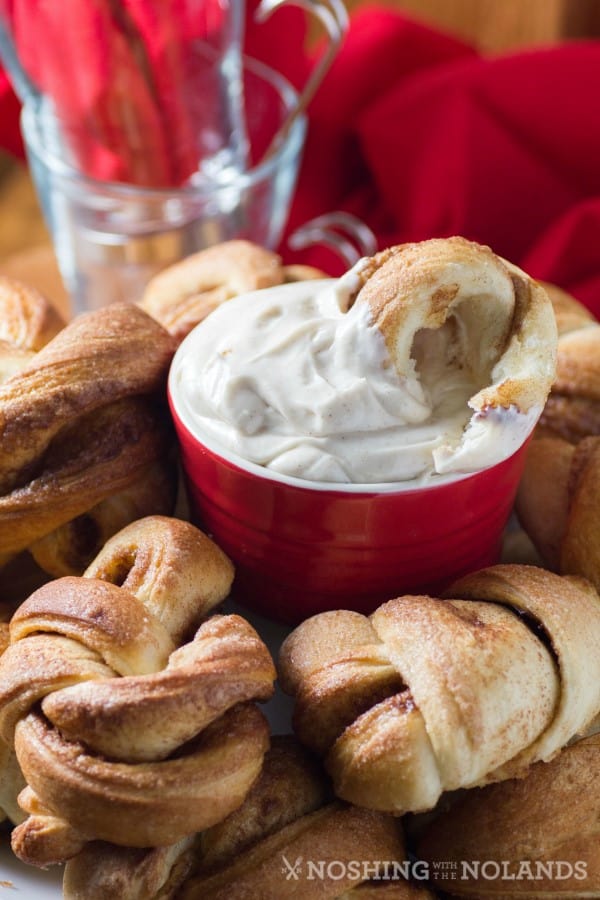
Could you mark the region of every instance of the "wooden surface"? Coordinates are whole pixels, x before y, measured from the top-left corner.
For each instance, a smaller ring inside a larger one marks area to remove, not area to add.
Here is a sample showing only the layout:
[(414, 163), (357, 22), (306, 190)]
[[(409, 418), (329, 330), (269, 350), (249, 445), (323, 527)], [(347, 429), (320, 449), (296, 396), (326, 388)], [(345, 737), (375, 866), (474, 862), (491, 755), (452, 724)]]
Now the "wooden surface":
[[(502, 52), (515, 47), (552, 43), (562, 39), (600, 35), (600, 0), (387, 0), (386, 5), (405, 11), (415, 17), (443, 28), (464, 38), (484, 52)], [(350, 9), (358, 5), (364, 0), (346, 0)]]
[(37, 289), (53, 302), (64, 318), (69, 318), (71, 314), (70, 300), (62, 280), (51, 244), (49, 240), (44, 243), (26, 247), (18, 252), (0, 259), (0, 275), (22, 281)]
[(15, 163), (4, 173), (0, 183), (0, 274), (25, 281), (44, 293), (65, 313), (68, 309), (68, 298), (55, 259), (49, 235), (43, 220), (35, 192), (26, 168), (22, 163)]
[(49, 241), (48, 234), (43, 221), (36, 195), (24, 164), (19, 162), (10, 163), (9, 158), (4, 156), (5, 167), (0, 178), (0, 261), (24, 248)]

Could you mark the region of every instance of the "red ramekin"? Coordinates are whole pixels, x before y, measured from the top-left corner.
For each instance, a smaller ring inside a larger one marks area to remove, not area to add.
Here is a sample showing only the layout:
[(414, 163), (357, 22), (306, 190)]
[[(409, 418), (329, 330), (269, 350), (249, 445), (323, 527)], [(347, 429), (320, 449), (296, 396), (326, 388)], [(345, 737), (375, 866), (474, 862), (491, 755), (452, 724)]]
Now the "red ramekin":
[(235, 600), (274, 620), (293, 624), (322, 611), (343, 608), (368, 613), (387, 599), (406, 593), (437, 593), (461, 575), (498, 561), (503, 531), (510, 515), (524, 463), (527, 441), (509, 458), (492, 467), (453, 480), (416, 489), (399, 484), (381, 485), (329, 484), (288, 477), (246, 461), (199, 434), (187, 419), (172, 376), (169, 381), (169, 400), (178, 438), (193, 518), (228, 554), (236, 566)]

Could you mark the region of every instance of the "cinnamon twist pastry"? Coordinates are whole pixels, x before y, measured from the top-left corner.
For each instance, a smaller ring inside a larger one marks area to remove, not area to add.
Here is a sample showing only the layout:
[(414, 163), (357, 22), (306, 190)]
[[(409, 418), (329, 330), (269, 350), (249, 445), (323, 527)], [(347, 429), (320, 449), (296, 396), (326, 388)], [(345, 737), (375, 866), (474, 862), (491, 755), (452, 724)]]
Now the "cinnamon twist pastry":
[(435, 864), (439, 859), (455, 864), (459, 877), (452, 881), (438, 881), (439, 887), (455, 896), (507, 900), (543, 898), (566, 898), (600, 897), (600, 734), (572, 744), (551, 762), (534, 764), (525, 779), (509, 781), (468, 792), (429, 826), (419, 848), (419, 855), (428, 862), (434, 881), (441, 870)]
[(306, 266), (283, 267), (278, 255), (250, 242), (242, 240), (232, 240), (204, 249), (165, 269), (150, 280), (139, 305), (159, 322), (180, 342), (190, 330), (223, 302), (241, 294), (291, 281), (326, 277), (319, 270)]
[(41, 349), (65, 326), (59, 314), (46, 298), (34, 289), (18, 281), (0, 276), (0, 383), (16, 373), (34, 357), (35, 353)]
[(116, 895), (122, 900), (154, 900), (170, 898), (216, 900), (233, 897), (284, 900), (288, 898), (369, 898), (371, 886), (377, 885), (375, 896), (392, 896), (400, 900), (427, 900), (431, 895), (404, 881), (401, 868), (406, 856), (399, 824), (392, 817), (333, 801), (329, 787), (315, 761), (289, 737), (275, 737), (265, 759), (263, 770), (242, 805), (224, 820), (191, 840), (172, 847), (143, 852), (92, 843), (65, 867), (64, 892), (66, 900), (96, 900)]
[[(174, 496), (174, 482), (167, 456), (170, 449), (170, 433), (156, 396), (163, 388), (175, 344), (162, 327), (133, 305), (112, 305), (74, 320), (0, 387), (0, 559), (7, 559), (80, 516), (72, 537), (83, 534), (83, 540), (72, 540), (69, 551), (62, 550), (62, 559), (52, 562), (47, 547), (33, 550), (40, 563), (54, 574), (83, 570), (107, 532), (112, 533), (124, 524), (122, 515), (117, 515), (109, 528), (93, 508), (123, 491), (137, 491), (132, 513), (171, 512)], [(150, 478), (156, 487), (150, 496), (147, 483)]]
[(187, 522), (160, 517), (151, 517), (132, 524), (113, 537), (81, 578), (66, 577), (44, 585), (17, 610), (10, 623), (11, 644), (0, 660), (0, 737), (14, 747), (28, 785), (18, 800), (30, 817), (13, 832), (13, 849), (23, 861), (44, 865), (71, 857), (93, 838), (139, 847), (166, 845), (217, 822), (240, 804), (259, 771), (268, 742), (267, 722), (252, 701), (269, 698), (273, 690), (274, 668), (267, 650), (252, 628), (238, 616), (217, 616), (206, 621), (186, 644), (201, 618), (228, 594), (233, 576), (232, 564), (212, 541)]
[(170, 514), (173, 510), (176, 487), (176, 473), (166, 457), (148, 465), (121, 490), (102, 500), (84, 513), (60, 526), (29, 545), (28, 551), (41, 569), (56, 577), (81, 574), (88, 563), (114, 534), (130, 523), (151, 514)]
[(369, 618), (351, 611), (323, 613), (301, 624), (283, 643), (280, 658), (280, 678), (283, 689), (295, 697), (294, 728), (301, 741), (324, 757), (338, 796), (353, 803), (397, 814), (433, 809), (442, 792), (522, 775), (535, 760), (549, 760), (575, 736), (583, 732), (600, 710), (600, 598), (587, 582), (563, 578), (541, 569), (524, 566), (495, 566), (459, 580), (450, 591), (451, 600), (404, 596), (382, 605)]
[(15, 752), (0, 738), (0, 822), (7, 818), (10, 822), (17, 824), (24, 820), (25, 815), (18, 805), (18, 796), (25, 786), (25, 782), (16, 758)]
[(557, 375), (538, 425), (538, 433), (559, 436), (574, 443), (589, 435), (600, 435), (600, 325), (589, 311), (570, 295), (553, 285), (545, 285), (554, 309), (558, 328)]
[[(17, 798), (19, 793), (25, 785), (23, 777), (18, 765), (14, 751), (0, 738), (0, 822), (7, 818), (16, 823), (20, 822), (24, 817), (17, 803)], [(9, 641), (9, 625), (0, 621), (0, 658), (7, 648)]]
[(559, 573), (583, 575), (600, 590), (600, 437), (586, 437), (576, 446), (558, 437), (544, 437), (533, 441), (528, 450), (525, 468), (517, 494), (516, 511), (521, 525), (532, 541), (546, 565)]
[(475, 391), (466, 402), (473, 413), (462, 433), (434, 451), (436, 472), (467, 471), (498, 461), (498, 446), (506, 445), (508, 457), (517, 449), (531, 432), (543, 408), (555, 375), (556, 325), (549, 297), (540, 285), (515, 266), (497, 256), (489, 248), (457, 237), (393, 246), (358, 264), (354, 270), (360, 287), (353, 300), (355, 306), (367, 306), (369, 322), (382, 333), (388, 353), (402, 381), (408, 385), (416, 398), (434, 397), (462, 382)]
[(468, 403), (479, 414), (490, 409), (514, 407), (525, 413), (545, 399), (554, 375), (556, 326), (548, 296), (541, 286), (518, 268), (497, 256), (489, 248), (458, 237), (394, 246), (366, 260), (357, 273), (362, 286), (354, 302), (369, 306), (371, 320), (383, 334), (389, 355), (400, 374), (409, 377), (414, 370), (415, 336), (424, 329), (444, 330), (448, 345), (441, 347), (451, 358), (469, 369), (482, 388)]

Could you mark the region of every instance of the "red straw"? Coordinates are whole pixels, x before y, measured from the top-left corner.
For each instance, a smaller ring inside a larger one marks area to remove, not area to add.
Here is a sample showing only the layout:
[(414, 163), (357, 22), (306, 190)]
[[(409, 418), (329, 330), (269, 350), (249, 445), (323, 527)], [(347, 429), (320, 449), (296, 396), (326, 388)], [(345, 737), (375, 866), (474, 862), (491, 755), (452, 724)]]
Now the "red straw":
[(181, 184), (195, 171), (202, 152), (196, 136), (205, 132), (202, 116), (210, 117), (212, 111), (195, 78), (195, 40), (208, 35), (210, 29), (219, 25), (222, 13), (216, 0), (194, 4), (181, 0), (80, 0), (60, 4), (57, 0), (2, 0), (13, 32), (17, 54), (25, 71), (41, 92), (51, 98), (76, 165), (90, 177), (152, 187), (169, 187)]

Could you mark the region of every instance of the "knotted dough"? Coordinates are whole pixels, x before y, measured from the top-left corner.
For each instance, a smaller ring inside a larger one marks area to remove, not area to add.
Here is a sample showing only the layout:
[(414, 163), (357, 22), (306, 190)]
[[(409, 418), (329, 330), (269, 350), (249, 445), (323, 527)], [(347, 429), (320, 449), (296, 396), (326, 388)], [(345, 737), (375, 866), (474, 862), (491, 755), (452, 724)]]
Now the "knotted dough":
[(229, 593), (233, 575), (231, 563), (211, 540), (185, 521), (151, 516), (130, 525), (110, 540), (82, 577), (64, 577), (41, 587), (17, 610), (10, 623), (10, 646), (0, 660), (0, 736), (10, 746), (13, 742), (27, 785), (19, 801), (30, 817), (13, 832), (13, 850), (25, 861), (43, 865), (71, 857), (94, 838), (137, 847), (166, 845), (217, 822), (240, 804), (259, 772), (269, 739), (267, 722), (252, 701), (271, 696), (275, 671), (268, 651), (251, 626), (238, 616), (214, 616), (198, 627), (199, 621)]
[[(453, 896), (510, 900), (534, 900), (545, 897), (567, 900), (600, 896), (600, 735), (593, 735), (570, 746), (549, 763), (536, 763), (525, 778), (512, 780), (466, 793), (427, 828), (418, 848), (419, 856), (429, 863), (434, 882)], [(445, 883), (439, 865), (440, 859), (449, 862), (461, 877)], [(499, 871), (505, 873), (505, 877), (489, 877)], [(469, 867), (464, 867), (464, 861), (476, 861)]]
[(539, 423), (538, 433), (559, 437), (575, 443), (587, 436), (600, 434), (600, 324), (586, 308), (569, 294), (553, 285), (544, 285), (551, 299), (555, 314), (558, 330), (557, 373)]
[(308, 266), (283, 266), (280, 256), (246, 240), (232, 240), (212, 246), (193, 254), (161, 271), (149, 281), (139, 305), (165, 327), (179, 343), (194, 327), (222, 303), (239, 295), (291, 281), (326, 277), (321, 271)]
[(226, 900), (231, 897), (259, 898), (263, 900), (312, 900), (316, 896), (324, 898), (373, 898), (393, 896), (397, 900), (430, 900), (431, 894), (404, 881), (399, 869), (406, 858), (401, 826), (389, 816), (335, 801), (319, 766), (290, 736), (276, 736), (265, 758), (263, 769), (243, 804), (223, 821), (193, 839), (185, 839), (174, 846), (143, 852), (101, 844), (90, 845), (66, 866), (64, 885), (65, 900), (98, 900), (115, 895), (121, 900), (155, 900), (176, 895), (181, 900)]
[[(171, 513), (175, 494), (175, 474), (169, 456), (172, 439), (161, 398), (175, 345), (166, 331), (133, 304), (117, 304), (80, 316), (62, 329), (43, 297), (19, 284), (0, 280), (0, 308), (8, 317), (0, 331), (0, 368), (7, 377), (0, 385), (0, 563), (29, 548), (39, 565), (52, 575), (80, 574), (109, 536), (134, 519), (150, 513)], [(13, 354), (12, 364), (2, 363), (3, 352)]]
[(282, 644), (279, 667), (281, 687), (295, 697), (294, 728), (301, 741), (324, 757), (338, 796), (351, 802), (396, 814), (432, 809), (443, 792), (522, 775), (536, 760), (549, 760), (576, 735), (583, 732), (600, 710), (600, 598), (588, 582), (565, 578), (528, 566), (496, 566), (463, 578), (448, 592), (453, 599), (437, 599), (425, 596), (403, 596), (383, 604), (369, 618), (349, 610), (322, 613), (301, 624)]

